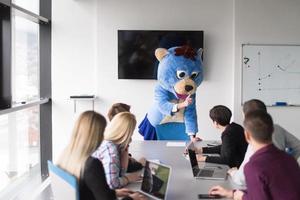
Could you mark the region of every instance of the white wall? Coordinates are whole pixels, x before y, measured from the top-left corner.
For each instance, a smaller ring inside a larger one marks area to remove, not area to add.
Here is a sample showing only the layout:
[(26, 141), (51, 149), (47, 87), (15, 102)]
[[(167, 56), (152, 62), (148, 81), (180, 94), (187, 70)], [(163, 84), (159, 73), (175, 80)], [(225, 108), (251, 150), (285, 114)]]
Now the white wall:
[[(112, 103), (120, 101), (132, 105), (132, 111), (136, 114), (138, 121), (141, 121), (153, 101), (153, 89), (156, 81), (144, 80), (117, 80), (117, 29), (137, 29), (162, 30), (167, 29), (190, 30), (204, 30), (205, 35), (204, 48), (205, 79), (198, 90), (197, 105), (198, 111), (200, 136), (206, 139), (217, 139), (220, 135), (212, 128), (208, 113), (209, 109), (216, 104), (224, 104), (234, 110), (234, 120), (242, 122), (240, 101), (241, 93), (241, 80), (240, 51), (242, 43), (265, 43), (300, 44), (300, 28), (298, 20), (300, 19), (300, 1), (294, 0), (229, 0), (225, 1), (213, 0), (166, 0), (162, 1), (156, 0), (149, 1), (133, 0), (85, 0), (53, 0), (52, 37), (52, 55), (53, 131), (54, 159), (68, 141), (74, 121), (79, 113), (87, 109), (91, 109), (90, 102), (78, 102), (78, 112), (74, 115), (73, 104), (67, 97), (74, 94), (96, 94), (100, 98), (96, 105), (96, 110), (105, 114)], [(273, 107), (268, 109), (276, 121), (300, 138), (300, 129), (297, 125), (300, 114), (300, 107)], [(134, 139), (141, 138), (136, 132)]]
[[(233, 0), (222, 1), (216, 0), (166, 0), (162, 1), (156, 0), (149, 1), (133, 0), (115, 0), (111, 1), (103, 0), (63, 0), (53, 0), (52, 33), (52, 69), (53, 117), (53, 139), (54, 159), (66, 144), (70, 136), (72, 127), (77, 114), (87, 109), (91, 109), (91, 105), (86, 102), (78, 103), (78, 113), (73, 114), (73, 103), (67, 98), (74, 94), (95, 94), (99, 96), (99, 100), (96, 105), (96, 110), (105, 114), (112, 103), (120, 101), (132, 105), (132, 112), (136, 114), (138, 120), (140, 123), (153, 101), (153, 92), (155, 81), (147, 80), (117, 80), (117, 29), (137, 29), (162, 30), (166, 29), (183, 30), (204, 30), (205, 35), (204, 48), (205, 80), (197, 91), (198, 96), (197, 101), (200, 136), (206, 139), (219, 138), (217, 131), (213, 129), (208, 114), (209, 109), (216, 104), (223, 104), (233, 108)], [(134, 139), (141, 139), (138, 133), (134, 134)]]
[[(153, 102), (153, 91), (156, 81), (146, 80), (117, 80), (118, 57), (117, 52), (117, 29), (180, 30), (204, 30), (204, 51), (205, 79), (197, 93), (197, 101), (199, 128), (199, 136), (206, 139), (219, 138), (217, 131), (213, 129), (211, 121), (208, 116), (209, 109), (216, 104), (223, 104), (232, 108), (233, 94), (233, 1), (205, 0), (166, 0), (162, 1), (156, 0), (149, 1), (133, 0), (116, 0), (112, 1), (100, 0), (98, 6), (98, 43), (97, 88), (98, 94), (101, 99), (99, 106), (100, 112), (105, 113), (111, 104), (118, 101), (127, 103), (132, 105), (132, 110), (136, 115), (139, 122), (142, 120)], [(135, 140), (141, 138), (137, 132), (134, 136)]]
[(53, 108), (53, 148), (54, 158), (56, 158), (68, 141), (74, 124), (74, 120), (80, 112), (86, 109), (91, 109), (90, 102), (77, 103), (78, 112), (74, 115), (73, 103), (69, 98), (70, 95), (95, 93), (97, 83), (95, 79), (96, 56), (97, 26), (97, 0), (87, 0), (83, 1), (75, 0), (52, 0), (52, 86)]
[[(300, 15), (300, 1), (294, 0), (284, 0), (286, 1), (278, 0), (236, 0), (235, 4), (235, 70), (234, 74), (235, 86), (234, 98), (235, 114), (235, 119), (240, 122), (242, 121), (241, 108), (240, 104), (241, 100), (241, 60), (240, 62), (241, 54), (241, 44), (246, 43), (273, 44), (300, 44), (300, 27), (299, 23)], [(273, 117), (275, 122), (281, 125), (299, 138), (300, 138), (300, 128), (296, 125), (299, 123), (300, 113), (300, 107), (271, 107), (267, 108)]]
[[(100, 0), (77, 1), (73, 0), (53, 0), (52, 72), (53, 94), (53, 132), (54, 158), (58, 154), (69, 139), (74, 120), (80, 112), (91, 108), (91, 104), (87, 102), (78, 102), (78, 112), (74, 115), (73, 104), (67, 97), (74, 94), (97, 94), (100, 99), (96, 106), (97, 110), (105, 114), (111, 104), (118, 101), (125, 102), (132, 105), (132, 111), (136, 114), (139, 121), (143, 118), (153, 101), (153, 89), (155, 81), (117, 80), (117, 29), (152, 29), (205, 30), (205, 52), (204, 56), (205, 70), (205, 80), (198, 90), (197, 105), (198, 109), (200, 136), (206, 139), (218, 139), (218, 133), (212, 127), (207, 114), (212, 105), (221, 104), (226, 105), (233, 109), (234, 104), (234, 120), (242, 122), (240, 99), (241, 84), (240, 48), (242, 43), (267, 43), (300, 44), (300, 27), (298, 21), (300, 17), (300, 2), (295, 0), (254, 0), (250, 1), (244, 0), (227, 1), (209, 0), (196, 0), (182, 1), (178, 0), (152, 1), (129, 0), (125, 1), (119, 0), (110, 1)], [(275, 121), (300, 138), (300, 129), (296, 125), (300, 115), (300, 108), (277, 107), (269, 109)], [(135, 139), (141, 139), (136, 132)]]

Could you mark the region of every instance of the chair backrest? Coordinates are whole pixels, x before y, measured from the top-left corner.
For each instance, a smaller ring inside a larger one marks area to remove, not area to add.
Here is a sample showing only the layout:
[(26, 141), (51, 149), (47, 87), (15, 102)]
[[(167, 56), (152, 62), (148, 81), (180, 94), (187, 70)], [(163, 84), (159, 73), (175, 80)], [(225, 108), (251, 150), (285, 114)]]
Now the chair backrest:
[(172, 122), (170, 123), (160, 124), (155, 127), (158, 141), (159, 140), (189, 140), (189, 138), (187, 134), (185, 132), (185, 124), (183, 123), (176, 122)]
[(78, 183), (76, 177), (75, 177), (54, 164), (50, 161), (48, 161), (48, 165), (49, 173), (51, 181), (51, 186), (54, 198), (54, 200), (79, 200), (79, 190)]

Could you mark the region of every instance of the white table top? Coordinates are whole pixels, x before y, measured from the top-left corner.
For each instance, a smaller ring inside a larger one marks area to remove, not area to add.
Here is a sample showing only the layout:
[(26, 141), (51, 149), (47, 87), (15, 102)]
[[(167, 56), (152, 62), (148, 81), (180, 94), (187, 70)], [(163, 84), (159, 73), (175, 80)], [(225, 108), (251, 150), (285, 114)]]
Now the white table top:
[[(138, 159), (144, 157), (149, 160), (158, 160), (162, 163), (168, 165), (172, 167), (172, 174), (171, 174), (167, 197), (168, 200), (187, 200), (198, 199), (198, 194), (207, 194), (209, 189), (213, 186), (218, 185), (224, 186), (227, 188), (238, 188), (238, 186), (233, 184), (229, 176), (226, 181), (215, 180), (211, 180), (195, 179), (192, 174), (191, 166), (189, 160), (186, 159), (183, 154), (185, 147), (166, 147), (167, 141), (133, 141), (130, 145), (129, 151), (134, 158)], [(132, 183), (127, 187), (135, 190), (139, 190), (141, 183)], [(199, 142), (196, 146), (203, 146), (208, 142)]]

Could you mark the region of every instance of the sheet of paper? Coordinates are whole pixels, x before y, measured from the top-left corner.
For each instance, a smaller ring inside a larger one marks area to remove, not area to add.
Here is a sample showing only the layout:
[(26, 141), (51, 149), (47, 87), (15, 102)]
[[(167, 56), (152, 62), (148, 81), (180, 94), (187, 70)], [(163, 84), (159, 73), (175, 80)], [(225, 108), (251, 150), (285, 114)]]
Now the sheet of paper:
[(160, 160), (158, 159), (149, 159), (149, 161), (157, 163), (160, 163)]
[(189, 161), (190, 160), (188, 154), (183, 154), (184, 158)]
[(184, 142), (167, 142), (166, 146), (169, 147), (185, 147), (186, 145), (186, 143)]

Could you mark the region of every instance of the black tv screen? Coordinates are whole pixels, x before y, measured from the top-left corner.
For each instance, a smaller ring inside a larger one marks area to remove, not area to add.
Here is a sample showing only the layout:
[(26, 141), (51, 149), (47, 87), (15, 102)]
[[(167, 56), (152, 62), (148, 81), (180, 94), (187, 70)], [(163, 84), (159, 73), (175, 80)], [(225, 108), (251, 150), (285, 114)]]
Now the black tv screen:
[(176, 46), (188, 45), (192, 47), (196, 50), (203, 47), (203, 31), (175, 31), (133, 30), (118, 30), (118, 79), (156, 79), (157, 75), (157, 70), (158, 62), (154, 54), (156, 49), (160, 47), (168, 49), (169, 48)]

